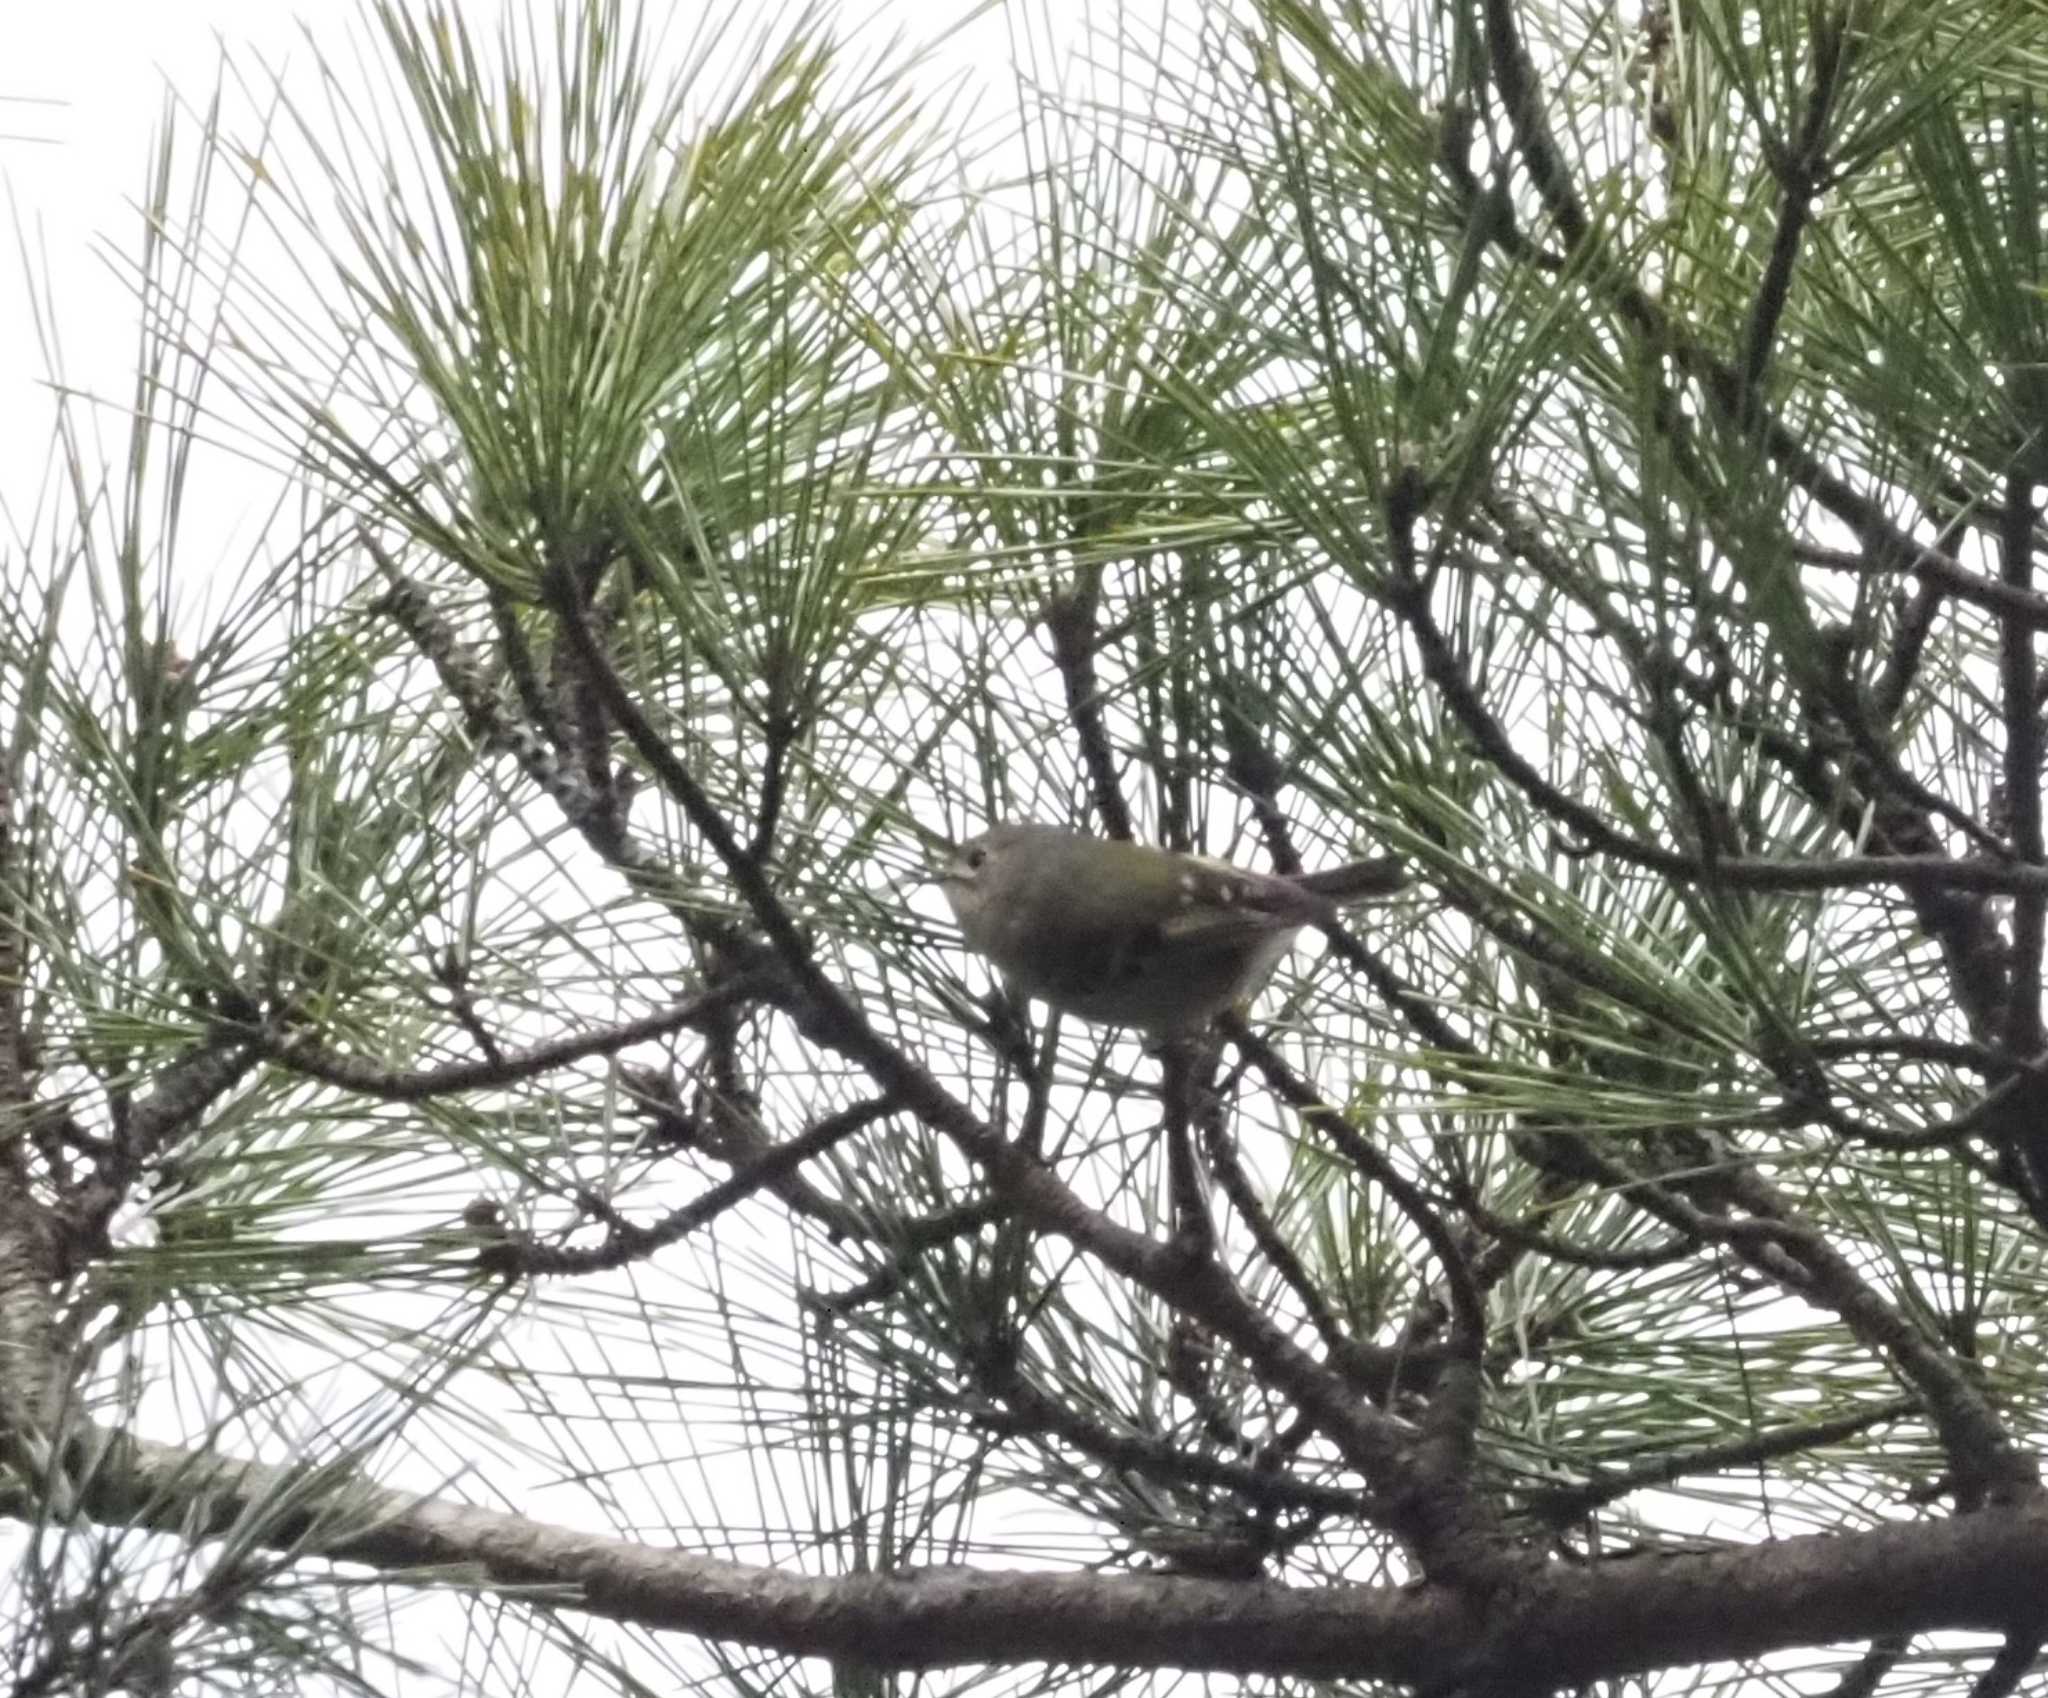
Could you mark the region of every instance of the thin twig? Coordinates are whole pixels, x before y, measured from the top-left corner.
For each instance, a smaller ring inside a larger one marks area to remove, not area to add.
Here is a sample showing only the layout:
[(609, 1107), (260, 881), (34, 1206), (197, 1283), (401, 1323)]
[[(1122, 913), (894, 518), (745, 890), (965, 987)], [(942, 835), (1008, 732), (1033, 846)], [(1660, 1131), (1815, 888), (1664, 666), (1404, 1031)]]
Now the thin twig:
[(1900, 1397), (1864, 1410), (1822, 1420), (1788, 1424), (1743, 1437), (1661, 1456), (1625, 1469), (1599, 1470), (1583, 1483), (1572, 1485), (1540, 1485), (1523, 1492), (1525, 1511), (1553, 1525), (1563, 1525), (1634, 1492), (1673, 1485), (1681, 1479), (1739, 1469), (1848, 1439), (1875, 1427), (1913, 1415), (1923, 1408), (1918, 1398)]
[(669, 1008), (583, 1034), (552, 1040), (491, 1060), (457, 1063), (437, 1069), (388, 1070), (364, 1058), (323, 1049), (307, 1033), (285, 1038), (259, 1030), (239, 1032), (240, 1039), (284, 1069), (384, 1101), (415, 1102), (466, 1091), (497, 1087), (538, 1076), (589, 1057), (613, 1055), (636, 1044), (702, 1024), (713, 1011), (758, 996), (763, 985), (754, 975), (740, 975)]
[(795, 1173), (799, 1168), (895, 1110), (892, 1102), (879, 1098), (856, 1103), (736, 1167), (726, 1178), (648, 1227), (635, 1227), (613, 1216), (605, 1243), (587, 1248), (542, 1245), (523, 1239), (503, 1239), (480, 1253), (480, 1264), (493, 1273), (523, 1277), (578, 1275), (616, 1269), (647, 1258), (696, 1231), (754, 1195)]
[(1046, 604), (1043, 617), (1052, 638), (1055, 662), (1064, 686), (1069, 722), (1073, 728), (1094, 806), (1106, 836), (1127, 840), (1135, 835), (1128, 805), (1123, 795), (1102, 707), (1102, 697), (1094, 660), (1098, 638), (1094, 620), (1100, 573), (1089, 568), (1075, 588), (1055, 594)]

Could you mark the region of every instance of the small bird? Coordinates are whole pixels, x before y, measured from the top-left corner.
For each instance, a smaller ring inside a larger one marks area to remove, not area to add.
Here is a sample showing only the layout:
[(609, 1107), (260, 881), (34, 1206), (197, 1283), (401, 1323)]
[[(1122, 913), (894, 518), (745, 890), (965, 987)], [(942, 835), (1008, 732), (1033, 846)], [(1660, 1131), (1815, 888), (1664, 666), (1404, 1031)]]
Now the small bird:
[(1304, 926), (1332, 923), (1344, 906), (1393, 895), (1407, 878), (1400, 859), (1387, 855), (1296, 877), (1263, 874), (1204, 857), (1098, 838), (1041, 823), (999, 824), (962, 844), (934, 879), (942, 888), (967, 942), (1026, 993), (1091, 1022), (1138, 1029), (1156, 1037), (1187, 1035), (1258, 990)]

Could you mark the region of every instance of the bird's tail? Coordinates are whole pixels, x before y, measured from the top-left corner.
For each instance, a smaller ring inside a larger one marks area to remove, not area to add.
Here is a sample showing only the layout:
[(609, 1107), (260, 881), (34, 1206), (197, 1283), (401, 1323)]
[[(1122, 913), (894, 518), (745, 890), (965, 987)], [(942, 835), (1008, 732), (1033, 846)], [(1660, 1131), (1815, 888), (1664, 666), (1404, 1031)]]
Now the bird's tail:
[(1300, 876), (1296, 881), (1301, 887), (1330, 901), (1340, 907), (1390, 896), (1404, 888), (1409, 881), (1405, 866), (1398, 856), (1382, 856), (1349, 863)]

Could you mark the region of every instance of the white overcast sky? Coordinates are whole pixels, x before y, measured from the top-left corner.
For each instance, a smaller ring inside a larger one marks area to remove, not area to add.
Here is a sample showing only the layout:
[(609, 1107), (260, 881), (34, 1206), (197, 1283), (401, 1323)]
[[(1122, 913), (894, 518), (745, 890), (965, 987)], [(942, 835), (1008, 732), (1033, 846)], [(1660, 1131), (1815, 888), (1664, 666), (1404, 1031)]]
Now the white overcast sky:
[[(93, 250), (97, 238), (134, 252), (137, 221), (132, 209), (144, 183), (151, 136), (161, 116), (168, 83), (203, 101), (215, 82), (222, 40), (244, 43), (273, 58), (299, 38), (291, 9), (259, 0), (48, 0), (45, 4), (7, 6), (7, 50), (0, 64), (0, 176), (8, 216), (7, 249), (0, 266), (0, 489), (17, 500), (31, 487), (48, 433), (49, 408), (33, 390), (47, 369), (29, 309), (24, 266), (48, 270), (60, 308), (59, 328), (74, 381), (96, 387), (114, 382), (133, 365), (133, 297)], [(317, 0), (307, 15), (341, 21), (348, 4)]]
[[(124, 401), (133, 370), (135, 305), (131, 294), (98, 250), (107, 243), (126, 255), (137, 251), (137, 203), (168, 87), (201, 106), (215, 85), (224, 43), (246, 64), (308, 64), (307, 33), (346, 61), (350, 36), (362, 39), (362, 12), (354, 0), (120, 0), (3, 0), (7, 38), (0, 59), (0, 204), (7, 216), (5, 252), (0, 254), (0, 495), (15, 523), (0, 518), (0, 562), (29, 516), (49, 440), (51, 410), (41, 383), (49, 368), (32, 314), (25, 269), (49, 273), (68, 380), (75, 387)], [(1008, 91), (1012, 26), (1027, 13), (1033, 35), (1070, 35), (1079, 30), (1088, 0), (1022, 0), (1022, 14), (981, 16), (935, 58), (934, 90), (963, 74)], [(818, 8), (856, 23), (855, 42), (876, 41), (897, 28), (921, 40), (977, 10), (971, 0), (851, 0)], [(672, 36), (687, 36), (701, 0), (645, 0), (651, 18), (670, 18)], [(464, 17), (486, 35), (503, 14), (499, 0), (457, 0)], [(772, 0), (751, 10), (763, 19), (796, 16), (798, 5)], [(511, 0), (550, 15), (558, 0)]]

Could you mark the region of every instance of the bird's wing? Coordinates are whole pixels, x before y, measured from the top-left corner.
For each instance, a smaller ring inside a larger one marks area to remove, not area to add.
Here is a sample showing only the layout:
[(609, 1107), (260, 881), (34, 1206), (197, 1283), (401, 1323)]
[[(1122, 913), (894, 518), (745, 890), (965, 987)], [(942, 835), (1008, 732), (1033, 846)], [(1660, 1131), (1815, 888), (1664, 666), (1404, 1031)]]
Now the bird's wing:
[(1183, 908), (1161, 922), (1160, 931), (1168, 941), (1187, 945), (1244, 943), (1334, 918), (1335, 908), (1326, 897), (1306, 889), (1295, 881), (1247, 871), (1201, 857), (1183, 857)]

